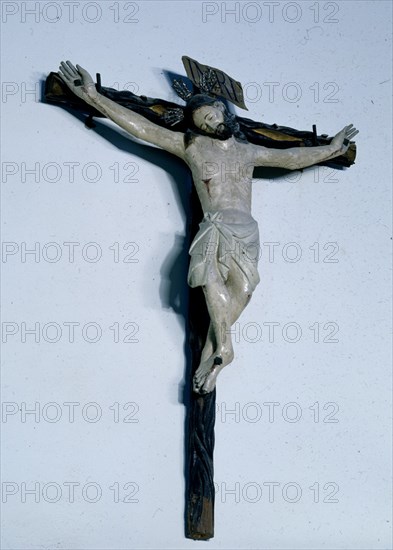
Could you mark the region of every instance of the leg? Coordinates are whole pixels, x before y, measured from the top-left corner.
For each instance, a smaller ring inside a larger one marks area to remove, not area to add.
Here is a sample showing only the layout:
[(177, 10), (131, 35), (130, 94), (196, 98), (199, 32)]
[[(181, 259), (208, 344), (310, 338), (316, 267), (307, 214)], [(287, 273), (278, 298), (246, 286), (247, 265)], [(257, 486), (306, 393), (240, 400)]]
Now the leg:
[(201, 358), (201, 363), (194, 376), (194, 391), (205, 393), (213, 390), (219, 373), (224, 367), (233, 361), (233, 349), (230, 329), (251, 299), (251, 291), (241, 272), (237, 269), (232, 269), (226, 284), (218, 277), (204, 287), (205, 296), (211, 320), (207, 340)]
[(204, 393), (211, 390), (203, 387), (208, 376), (214, 372), (221, 370), (224, 366), (232, 361), (233, 357), (233, 351), (230, 340), (226, 339), (224, 344), (225, 332), (221, 328), (229, 325), (229, 321), (228, 316), (230, 311), (228, 306), (230, 302), (230, 297), (225, 284), (217, 272), (211, 275), (207, 284), (203, 286), (207, 306), (209, 314), (211, 320), (207, 338), (201, 357), (201, 362), (194, 376), (194, 391)]
[(216, 347), (216, 343), (214, 331), (213, 326), (211, 321), (210, 323), (205, 344), (201, 354), (201, 361), (204, 361), (208, 359), (213, 353)]

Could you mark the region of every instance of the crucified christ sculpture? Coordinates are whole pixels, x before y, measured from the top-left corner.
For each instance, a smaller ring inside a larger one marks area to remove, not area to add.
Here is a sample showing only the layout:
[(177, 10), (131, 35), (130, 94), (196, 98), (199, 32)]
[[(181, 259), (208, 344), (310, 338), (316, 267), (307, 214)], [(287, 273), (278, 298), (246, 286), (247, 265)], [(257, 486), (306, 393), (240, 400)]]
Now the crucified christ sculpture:
[[(326, 145), (310, 147), (292, 147), (284, 149), (269, 148), (249, 142), (236, 121), (236, 117), (229, 113), (224, 102), (216, 96), (207, 93), (185, 94), (187, 105), (185, 109), (186, 122), (191, 131), (174, 131), (157, 124), (110, 99), (99, 92), (89, 73), (80, 66), (68, 62), (61, 62), (59, 75), (73, 93), (89, 105), (110, 119), (134, 137), (155, 145), (182, 159), (190, 168), (204, 215), (199, 231), (190, 248), (191, 259), (187, 281), (191, 287), (202, 286), (210, 318), (210, 325), (199, 365), (193, 379), (193, 388), (196, 393), (205, 394), (214, 390), (218, 373), (233, 361), (234, 355), (230, 329), (250, 301), (253, 292), (260, 280), (257, 269), (259, 244), (258, 226), (251, 214), (251, 195), (253, 170), (256, 166), (286, 168), (292, 171), (315, 165), (345, 154), (353, 137), (359, 132), (351, 124), (346, 126)], [(176, 121), (177, 112), (172, 114)]]

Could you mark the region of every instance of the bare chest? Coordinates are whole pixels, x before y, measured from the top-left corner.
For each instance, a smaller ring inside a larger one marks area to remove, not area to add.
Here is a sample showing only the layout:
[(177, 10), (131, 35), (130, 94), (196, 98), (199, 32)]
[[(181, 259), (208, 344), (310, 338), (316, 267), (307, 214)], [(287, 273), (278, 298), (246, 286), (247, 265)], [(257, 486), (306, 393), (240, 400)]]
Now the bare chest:
[(218, 179), (222, 180), (222, 176), (225, 175), (226, 180), (238, 181), (251, 179), (252, 175), (253, 166), (248, 160), (247, 144), (243, 144), (232, 139), (225, 141), (198, 136), (188, 147), (186, 153), (186, 160), (192, 171), (195, 180), (213, 179), (212, 180)]

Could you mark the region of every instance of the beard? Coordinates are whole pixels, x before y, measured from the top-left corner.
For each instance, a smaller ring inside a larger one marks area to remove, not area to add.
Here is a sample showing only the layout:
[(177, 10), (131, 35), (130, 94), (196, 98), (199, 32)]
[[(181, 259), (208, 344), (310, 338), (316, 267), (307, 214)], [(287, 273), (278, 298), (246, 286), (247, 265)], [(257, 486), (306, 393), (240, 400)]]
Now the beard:
[(215, 135), (220, 139), (224, 140), (228, 139), (233, 135), (233, 131), (231, 127), (227, 124), (224, 122), (218, 125), (215, 131)]
[(237, 141), (247, 142), (247, 138), (242, 131), (235, 115), (226, 111), (224, 114), (224, 121), (218, 125), (213, 133), (208, 133), (195, 126), (191, 118), (191, 123), (185, 134), (185, 144), (187, 148), (198, 134), (221, 140), (227, 140), (233, 136)]
[(242, 141), (246, 139), (244, 135), (241, 131), (240, 126), (236, 119), (236, 115), (226, 112), (224, 116), (224, 122), (219, 124), (216, 129), (215, 134), (219, 139), (224, 140), (228, 139), (233, 136), (238, 139)]

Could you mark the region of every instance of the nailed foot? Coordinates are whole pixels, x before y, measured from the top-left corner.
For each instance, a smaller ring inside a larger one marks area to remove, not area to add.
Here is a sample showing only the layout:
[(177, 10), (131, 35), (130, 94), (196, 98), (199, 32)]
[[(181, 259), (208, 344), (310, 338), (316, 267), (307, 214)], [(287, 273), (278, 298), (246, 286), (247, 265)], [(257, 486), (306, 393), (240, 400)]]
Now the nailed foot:
[(233, 351), (226, 351), (219, 355), (212, 354), (209, 359), (201, 362), (193, 378), (193, 389), (195, 393), (205, 394), (211, 392), (215, 387), (217, 377), (220, 371), (233, 360)]

